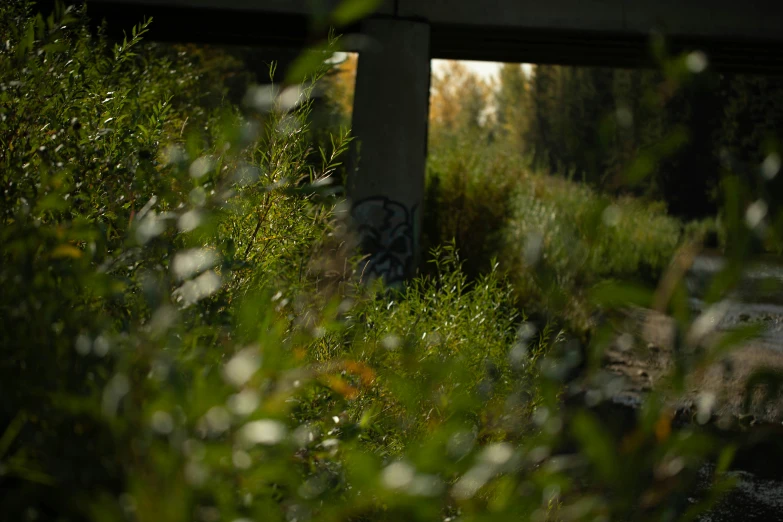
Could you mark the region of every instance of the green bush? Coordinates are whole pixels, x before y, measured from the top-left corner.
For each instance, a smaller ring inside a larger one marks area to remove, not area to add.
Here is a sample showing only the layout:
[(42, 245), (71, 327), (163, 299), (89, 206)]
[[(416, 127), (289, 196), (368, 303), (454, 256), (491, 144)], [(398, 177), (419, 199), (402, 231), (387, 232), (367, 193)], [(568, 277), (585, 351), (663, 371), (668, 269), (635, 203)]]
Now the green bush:
[(512, 276), (526, 306), (534, 306), (535, 300), (542, 300), (551, 313), (558, 314), (580, 331), (589, 327), (589, 317), (594, 312), (586, 293), (595, 285), (606, 280), (632, 280), (654, 285), (664, 272), (681, 241), (681, 225), (678, 220), (667, 215), (664, 208), (629, 198), (613, 199), (600, 195), (587, 186), (558, 178), (539, 175), (528, 176), (515, 203), (515, 211), (507, 229), (504, 258), (509, 260)]
[[(7, 391), (0, 402), (0, 454), (4, 515), (14, 518), (97, 520), (282, 519), (309, 513), (327, 518), (375, 511), (398, 496), (380, 483), (382, 463), (419, 453), (432, 473), (417, 483), (419, 490), (395, 509), (431, 515), (443, 509), (431, 497), (446, 499), (446, 481), (467, 464), (444, 470), (439, 453), (421, 452), (422, 440), (443, 447), (458, 430), (471, 445), (458, 450), (470, 454), (474, 434), (483, 443), (503, 437), (499, 419), (514, 383), (505, 351), (516, 337), (509, 290), (493, 274), (470, 287), (451, 254), (436, 255), (443, 263), (434, 279), (422, 279), (397, 298), (354, 286), (340, 244), (345, 242), (345, 227), (333, 211), (339, 203), (329, 182), (349, 138), (339, 134), (316, 166), (307, 137), (310, 83), (305, 85), (292, 111), (262, 105), (273, 100), (264, 86), (251, 88), (249, 102), (262, 112), (244, 114), (230, 106), (210, 107), (215, 97), (201, 89), (220, 82), (199, 75), (202, 54), (141, 43), (148, 21), (134, 28), (126, 41), (113, 45), (100, 35), (91, 35), (81, 12), (59, 8), (47, 19), (33, 16), (26, 2), (3, 5), (2, 26), (11, 37), (2, 52), (3, 219), (2, 236), (2, 345), (5, 352), (0, 377)], [(515, 422), (522, 422), (537, 400), (532, 389)], [(533, 379), (532, 365), (522, 372)]]
[(431, 148), (427, 165), (424, 226), (424, 245), (435, 246), (453, 242), (463, 257), (467, 272), (472, 278), (491, 269), (493, 257), (497, 257), (501, 250), (507, 225), (513, 218), (515, 198), (523, 182), (525, 163), (520, 159), (503, 152), (499, 147), (484, 147), (478, 144), (469, 136), (463, 136), (450, 141), (444, 141)]
[[(219, 378), (221, 361), (245, 341), (237, 312), (244, 298), (268, 287), (290, 290), (315, 284), (314, 270), (307, 264), (327, 226), (334, 200), (323, 194), (348, 135), (336, 136), (334, 148), (317, 167), (306, 160), (307, 88), (298, 97), (305, 101), (293, 112), (262, 113), (245, 119), (234, 106), (211, 107), (218, 93), (203, 92), (203, 87), (221, 83), (205, 75), (196, 54), (140, 42), (149, 21), (134, 27), (125, 41), (112, 44), (101, 35), (90, 35), (83, 13), (59, 7), (47, 18), (32, 15), (29, 3), (18, 1), (0, 6), (0, 21), (8, 40), (0, 53), (0, 134), (3, 187), (0, 281), (3, 285), (1, 341), (6, 355), (0, 367), (0, 378), (7, 391), (0, 402), (2, 481), (7, 515), (110, 519), (129, 509), (121, 494), (138, 491), (134, 501), (140, 518), (179, 519), (184, 509), (192, 517), (200, 493), (181, 488), (201, 476), (183, 453), (190, 431), (203, 430), (205, 413), (231, 391)], [(275, 308), (267, 299), (256, 319)], [(258, 105), (265, 101), (263, 88), (256, 89)], [(283, 311), (274, 316), (288, 325)], [(302, 189), (303, 179), (316, 187)]]
[[(435, 245), (453, 241), (465, 260), (466, 273), (474, 277), (489, 270), (495, 259), (513, 283), (518, 304), (522, 309), (555, 317), (576, 330), (584, 330), (593, 311), (587, 298), (587, 290), (606, 279), (636, 279), (649, 284), (656, 284), (683, 239), (682, 222), (667, 215), (665, 206), (631, 198), (611, 198), (584, 184), (535, 170), (519, 156), (505, 152), (501, 147), (476, 145), (468, 142), (438, 144), (431, 153), (428, 166), (425, 236), (428, 242)], [(701, 235), (689, 233), (695, 239), (701, 239)]]
[[(573, 362), (573, 342), (550, 325), (537, 329), (517, 312), (514, 291), (496, 267), (469, 279), (452, 247), (433, 250), (433, 270), (399, 291), (357, 285), (340, 194), (331, 182), (350, 138), (347, 133), (335, 134), (315, 162), (309, 129), (310, 95), (323, 67), (283, 95), (269, 86), (251, 86), (245, 108), (216, 103), (225, 85), (204, 58), (220, 52), (144, 44), (145, 22), (115, 45), (89, 32), (82, 12), (57, 8), (49, 18), (34, 16), (27, 1), (0, 5), (0, 27), (9, 38), (0, 51), (0, 148), (3, 182), (0, 236), (0, 342), (5, 355), (0, 362), (0, 495), (4, 517), (13, 520), (154, 520), (158, 521), (325, 520), (657, 520), (695, 513), (701, 506), (687, 502), (705, 460), (716, 460), (716, 495), (732, 453), (693, 426), (671, 431), (672, 413), (654, 394), (627, 431), (613, 431), (585, 408), (562, 408), (565, 373)], [(623, 203), (620, 210), (638, 214), (641, 224), (617, 234), (619, 243), (642, 226), (666, 224), (659, 212)], [(642, 243), (640, 251), (611, 270), (632, 270), (651, 247)], [(605, 241), (589, 263), (598, 267), (612, 253), (614, 239)], [(604, 205), (590, 196), (579, 212), (597, 213)], [(482, 194), (494, 198), (508, 187), (502, 180)], [(514, 206), (492, 211), (497, 224)], [(566, 203), (553, 196), (547, 204), (557, 211)], [(526, 209), (531, 224), (546, 212)]]

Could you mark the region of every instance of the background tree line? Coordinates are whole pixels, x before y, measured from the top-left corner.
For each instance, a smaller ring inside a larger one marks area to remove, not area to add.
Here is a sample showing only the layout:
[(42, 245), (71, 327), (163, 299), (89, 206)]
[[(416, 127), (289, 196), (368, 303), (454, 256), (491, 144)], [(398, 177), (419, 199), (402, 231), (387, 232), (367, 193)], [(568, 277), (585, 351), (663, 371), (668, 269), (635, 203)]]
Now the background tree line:
[[(535, 166), (556, 174), (576, 178), (610, 194), (627, 193), (665, 202), (672, 213), (688, 219), (716, 213), (720, 169), (748, 171), (743, 165), (760, 165), (769, 154), (777, 152), (771, 144), (783, 120), (783, 81), (780, 77), (714, 74), (708, 71), (681, 81), (656, 70), (637, 70), (537, 65), (527, 74), (519, 64), (504, 64), (496, 79), (485, 80), (454, 61), (433, 78), (430, 148), (452, 140), (465, 139), (499, 145), (499, 150), (519, 152)], [(703, 56), (695, 53), (682, 66), (697, 68), (707, 65)], [(770, 185), (778, 193), (779, 184)]]
[[(730, 171), (752, 178), (767, 157), (781, 158), (777, 145), (783, 118), (783, 77), (739, 74), (721, 74), (711, 71), (706, 56), (694, 52), (680, 62), (681, 71), (666, 72), (660, 69), (621, 69), (541, 65), (525, 68), (519, 64), (503, 64), (496, 78), (483, 78), (458, 61), (449, 61), (432, 75), (429, 148), (431, 152), (457, 145), (491, 145), (496, 153), (518, 155), (536, 168), (579, 181), (609, 195), (628, 194), (665, 203), (671, 214), (688, 220), (712, 216), (718, 213), (721, 171)], [(342, 62), (328, 73), (318, 90), (316, 108), (312, 116), (315, 135), (321, 135), (339, 127), (349, 127), (358, 56), (339, 52), (335, 59)], [(229, 88), (228, 99), (238, 103), (250, 80), (247, 71), (263, 71), (270, 60), (263, 51), (241, 48), (222, 50), (236, 59), (245, 69), (226, 67)], [(753, 182), (764, 187), (773, 204), (783, 193), (779, 180), (759, 180)], [(210, 61), (209, 51), (199, 50), (205, 63)], [(262, 83), (267, 80), (260, 73), (254, 80)]]

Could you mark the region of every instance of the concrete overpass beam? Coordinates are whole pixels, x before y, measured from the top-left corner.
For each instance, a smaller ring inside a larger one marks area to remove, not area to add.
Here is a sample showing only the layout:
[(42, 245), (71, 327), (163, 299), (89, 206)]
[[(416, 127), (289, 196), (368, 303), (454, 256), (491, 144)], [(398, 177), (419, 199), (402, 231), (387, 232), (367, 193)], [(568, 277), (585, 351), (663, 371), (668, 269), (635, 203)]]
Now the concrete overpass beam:
[(430, 25), (424, 22), (393, 19), (371, 19), (363, 22), (362, 31), (371, 41), (359, 55), (353, 115), (353, 131), (356, 136), (353, 165), (348, 182), (348, 195), (352, 202), (351, 212), (361, 244), (360, 249), (370, 256), (364, 268), (364, 280), (381, 277), (392, 286), (413, 275), (420, 255), (420, 235), (424, 190), (430, 74)]

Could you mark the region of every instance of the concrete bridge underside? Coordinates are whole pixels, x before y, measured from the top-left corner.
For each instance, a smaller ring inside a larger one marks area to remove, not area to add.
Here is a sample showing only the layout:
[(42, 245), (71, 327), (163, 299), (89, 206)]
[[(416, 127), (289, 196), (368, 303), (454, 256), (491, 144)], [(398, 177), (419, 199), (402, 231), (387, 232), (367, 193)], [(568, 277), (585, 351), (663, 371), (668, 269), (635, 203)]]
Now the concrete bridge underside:
[[(353, 203), (353, 217), (366, 251), (372, 255), (366, 272), (394, 283), (410, 276), (416, 264), (423, 196), (431, 58), (441, 58), (622, 67), (652, 66), (649, 43), (651, 30), (665, 33), (672, 51), (703, 50), (715, 70), (783, 75), (783, 1), (749, 0), (384, 0), (370, 17), (340, 31), (363, 35), (356, 50), (360, 53), (352, 128), (360, 146), (358, 167), (349, 180), (348, 193)], [(87, 9), (94, 20), (108, 19), (110, 26), (125, 28), (145, 16), (155, 17), (151, 39), (301, 48), (322, 38), (337, 0), (89, 0)]]
[[(649, 37), (651, 30), (664, 31), (676, 50), (697, 48), (708, 52), (713, 66), (731, 71), (754, 72), (783, 72), (783, 2), (767, 0), (447, 0), (385, 0), (372, 16), (402, 20), (423, 21), (430, 26), (430, 50), (432, 58), (625, 67), (650, 66)], [(153, 30), (157, 39), (229, 44), (302, 46), (319, 34), (313, 28), (313, 19), (327, 19), (338, 0), (88, 0), (90, 13), (97, 19), (108, 18), (122, 26), (143, 16), (154, 16), (157, 21)], [(347, 33), (360, 31), (360, 26), (344, 28)]]

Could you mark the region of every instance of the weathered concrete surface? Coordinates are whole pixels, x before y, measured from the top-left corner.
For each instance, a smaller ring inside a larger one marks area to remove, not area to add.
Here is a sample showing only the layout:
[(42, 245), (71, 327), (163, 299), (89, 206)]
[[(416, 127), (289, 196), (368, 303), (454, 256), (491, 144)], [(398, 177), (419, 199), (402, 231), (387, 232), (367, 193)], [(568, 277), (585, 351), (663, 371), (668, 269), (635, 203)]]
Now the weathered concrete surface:
[[(648, 40), (651, 29), (659, 29), (672, 36), (675, 49), (702, 49), (707, 51), (713, 64), (726, 70), (783, 72), (783, 32), (777, 28), (783, 16), (783, 2), (762, 0), (560, 0), (383, 0), (374, 16), (425, 21), (431, 25), (431, 53), (433, 58), (441, 58), (611, 66), (651, 65)], [(313, 36), (312, 19), (326, 20), (337, 0), (90, 0), (92, 14), (124, 21), (146, 15), (158, 18), (159, 38), (245, 44), (287, 43), (300, 46)], [(355, 26), (346, 29), (350, 32), (359, 29)]]
[(783, 37), (779, 28), (780, 17), (783, 13), (783, 4), (761, 0), (748, 0), (743, 2), (735, 0), (552, 0), (544, 2), (536, 0), (495, 0), (490, 2), (470, 0), (399, 0), (397, 16), (426, 19), (434, 25), (447, 24), (477, 27), (513, 27), (519, 29), (543, 29), (647, 34), (651, 29), (661, 28), (674, 35), (716, 37), (767, 38), (779, 40)]
[(359, 58), (353, 116), (353, 130), (357, 137), (353, 153), (353, 165), (348, 184), (348, 195), (352, 202), (352, 215), (357, 226), (363, 252), (373, 254), (364, 274), (370, 278), (382, 275), (391, 284), (411, 276), (417, 261), (424, 189), (430, 73), (430, 26), (423, 22), (386, 19), (373, 19), (363, 23), (362, 32), (375, 42)]
[[(519, 29), (543, 29), (647, 34), (651, 29), (661, 28), (675, 35), (725, 37), (783, 39), (779, 26), (780, 18), (783, 14), (783, 3), (763, 0), (551, 0), (544, 2), (536, 0), (384, 0), (374, 14), (407, 19), (427, 20), (431, 25), (461, 25), (471, 27), (511, 27)], [(331, 12), (340, 0), (92, 0), (92, 4), (134, 4), (152, 7), (171, 6), (191, 8), (251, 12), (308, 15), (324, 15)]]

